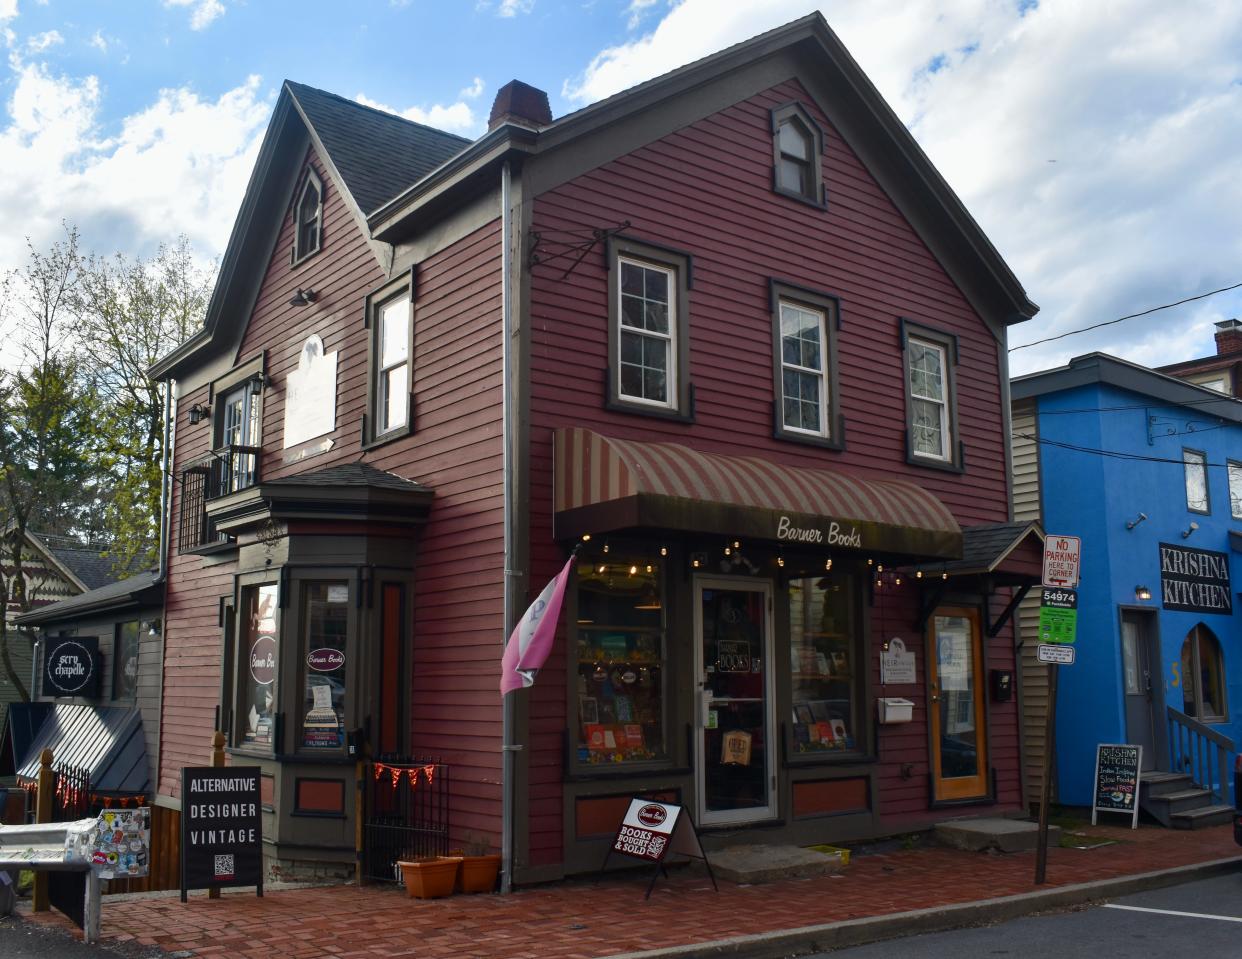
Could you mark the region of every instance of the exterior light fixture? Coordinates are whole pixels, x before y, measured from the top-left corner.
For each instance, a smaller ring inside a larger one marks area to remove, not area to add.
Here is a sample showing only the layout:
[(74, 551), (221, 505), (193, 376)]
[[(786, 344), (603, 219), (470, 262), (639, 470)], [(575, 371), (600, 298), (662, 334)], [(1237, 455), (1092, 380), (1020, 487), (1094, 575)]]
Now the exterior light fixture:
[(900, 575), (897, 575), (894, 580), (894, 584), (900, 586), (902, 581)]
[(314, 303), (318, 298), (316, 291), (310, 288), (298, 288), (293, 296), (289, 301), (289, 306), (300, 307)]
[(587, 533), (582, 535), (581, 540), (585, 543), (591, 541), (591, 534)]
[(916, 570), (916, 578), (920, 580), (923, 576), (923, 572), (921, 569), (917, 569), (919, 570)]
[(210, 407), (208, 404), (198, 403), (190, 407), (188, 415), (188, 420), (191, 425), (196, 425), (210, 416)]
[(638, 570), (636, 565), (632, 565), (629, 569), (629, 574), (632, 576), (637, 574)]
[(706, 563), (706, 553), (702, 552), (696, 552), (691, 554), (690, 561), (691, 568), (698, 569), (704, 567)]
[(1134, 593), (1137, 601), (1146, 601), (1151, 599), (1151, 593), (1149, 588), (1144, 585), (1139, 585), (1135, 587)]
[(826, 558), (825, 567), (825, 571), (831, 571), (833, 563), (832, 557)]
[(668, 551), (666, 546), (660, 546), (660, 554), (662, 557), (667, 556)]
[(253, 395), (261, 395), (263, 388), (267, 385), (268, 380), (264, 373), (261, 371), (254, 374), (249, 381), (250, 393)]
[(160, 636), (162, 628), (162, 624), (160, 619), (157, 618), (152, 620), (148, 623), (148, 635), (152, 638)]
[(1137, 518), (1131, 521), (1127, 521), (1126, 526), (1126, 530), (1131, 530), (1148, 519), (1147, 515), (1140, 511), (1138, 514)]
[(605, 542), (602, 552), (605, 554), (609, 554), (609, 546), (607, 542)]
[(1191, 521), (1187, 529), (1181, 532), (1182, 538), (1187, 538), (1199, 528), (1199, 524), (1195, 521)]
[(732, 544), (733, 548), (736, 549), (740, 549), (740, 541), (736, 540), (734, 540)]
[(785, 564), (785, 562), (782, 556), (777, 556), (777, 563), (778, 567), (783, 568)]

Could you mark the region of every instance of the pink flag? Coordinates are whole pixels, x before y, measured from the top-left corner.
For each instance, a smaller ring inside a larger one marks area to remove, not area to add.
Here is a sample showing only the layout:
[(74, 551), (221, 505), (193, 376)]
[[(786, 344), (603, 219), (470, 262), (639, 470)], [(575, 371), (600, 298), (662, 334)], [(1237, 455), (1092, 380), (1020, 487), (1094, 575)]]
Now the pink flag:
[(560, 572), (544, 589), (527, 610), (512, 632), (503, 655), (500, 691), (503, 696), (515, 689), (533, 685), (535, 675), (547, 659), (551, 651), (566, 587), (574, 560), (572, 555)]

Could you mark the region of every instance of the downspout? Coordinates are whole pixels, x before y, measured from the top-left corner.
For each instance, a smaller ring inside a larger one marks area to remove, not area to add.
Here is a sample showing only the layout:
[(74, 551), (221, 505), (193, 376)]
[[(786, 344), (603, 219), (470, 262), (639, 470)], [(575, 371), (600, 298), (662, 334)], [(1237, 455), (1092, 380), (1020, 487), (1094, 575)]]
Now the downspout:
[[(501, 293), (502, 327), (502, 443), (503, 497), (503, 634), (501, 638), (501, 650), (507, 641), (513, 625), (513, 580), (518, 574), (514, 568), (513, 541), (512, 443), (511, 404), (512, 368), (511, 345), (512, 325), (510, 284), (512, 277), (510, 242), (511, 222), (510, 200), (511, 182), (510, 163), (506, 160), (502, 166), (501, 179), (502, 288)], [(512, 889), (515, 847), (514, 832), (515, 804), (515, 756), (522, 747), (514, 742), (516, 719), (515, 695), (511, 693), (502, 697), (502, 863), (501, 894), (508, 894)]]
[(162, 582), (167, 572), (168, 539), (170, 527), (169, 511), (171, 478), (171, 444), (175, 435), (173, 421), (175, 381), (170, 378), (165, 382), (164, 401), (163, 442), (161, 464), (160, 519), (159, 552), (156, 583)]

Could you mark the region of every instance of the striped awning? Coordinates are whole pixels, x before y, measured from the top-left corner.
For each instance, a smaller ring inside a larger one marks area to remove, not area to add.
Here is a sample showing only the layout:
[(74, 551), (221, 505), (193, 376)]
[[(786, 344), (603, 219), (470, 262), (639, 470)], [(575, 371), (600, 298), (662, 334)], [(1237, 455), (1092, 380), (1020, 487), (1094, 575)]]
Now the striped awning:
[(652, 528), (742, 536), (816, 548), (851, 549), (916, 557), (953, 559), (962, 556), (962, 533), (952, 514), (934, 495), (907, 481), (876, 478), (863, 479), (832, 470), (789, 467), (758, 458), (700, 452), (678, 444), (640, 442), (610, 438), (582, 428), (560, 428), (555, 435), (554, 532), (563, 539), (630, 528)]

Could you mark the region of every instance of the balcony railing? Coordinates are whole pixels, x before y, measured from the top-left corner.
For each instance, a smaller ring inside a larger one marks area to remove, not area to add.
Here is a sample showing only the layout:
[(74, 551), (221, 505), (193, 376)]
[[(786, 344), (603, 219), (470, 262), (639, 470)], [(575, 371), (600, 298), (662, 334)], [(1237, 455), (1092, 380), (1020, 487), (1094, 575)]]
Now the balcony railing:
[(210, 455), (187, 466), (181, 473), (181, 493), (178, 532), (178, 551), (183, 552), (197, 552), (228, 545), (231, 541), (230, 537), (217, 531), (206, 511), (208, 501), (255, 486), (259, 479), (259, 447), (243, 446), (227, 446), (213, 451)]
[(1200, 788), (1211, 791), (1215, 802), (1230, 804), (1230, 757), (1237, 749), (1232, 740), (1201, 722), (1169, 706), (1167, 712), (1171, 771), (1187, 773)]

